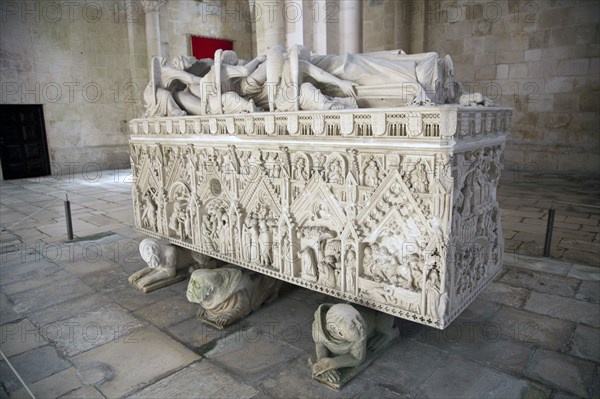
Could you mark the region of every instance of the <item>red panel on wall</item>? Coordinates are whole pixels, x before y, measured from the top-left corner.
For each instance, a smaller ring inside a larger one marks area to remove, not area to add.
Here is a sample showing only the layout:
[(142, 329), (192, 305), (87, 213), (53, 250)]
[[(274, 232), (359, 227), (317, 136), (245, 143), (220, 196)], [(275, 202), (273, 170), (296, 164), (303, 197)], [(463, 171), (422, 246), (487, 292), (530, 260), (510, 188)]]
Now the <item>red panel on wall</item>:
[(195, 58), (199, 59), (208, 58), (213, 59), (215, 51), (219, 49), (228, 50), (233, 50), (233, 42), (229, 40), (216, 39), (210, 38), (201, 37), (192, 35), (191, 38), (192, 54)]

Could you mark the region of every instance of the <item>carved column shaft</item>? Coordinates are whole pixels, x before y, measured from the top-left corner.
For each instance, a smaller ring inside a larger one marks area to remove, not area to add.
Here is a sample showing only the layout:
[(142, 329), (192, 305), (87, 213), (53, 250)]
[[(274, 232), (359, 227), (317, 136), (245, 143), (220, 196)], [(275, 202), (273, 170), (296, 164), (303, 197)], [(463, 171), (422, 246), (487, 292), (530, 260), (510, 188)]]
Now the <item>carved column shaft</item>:
[(313, 5), (313, 50), (315, 54), (323, 55), (327, 54), (327, 4), (326, 0), (314, 0)]
[(257, 10), (256, 11), (257, 18), (261, 19), (264, 26), (264, 46), (259, 46), (259, 53), (278, 44), (285, 46), (286, 45), (285, 38), (285, 17), (284, 3), (272, 0), (257, 0), (256, 3)]
[(145, 24), (147, 47), (147, 51), (148, 63), (150, 64), (153, 56), (161, 56), (160, 35), (159, 13), (159, 9), (165, 2), (165, 0), (139, 0), (145, 13)]
[(344, 0), (340, 2), (340, 52), (358, 53), (362, 52), (362, 32), (361, 10), (362, 4), (360, 0)]

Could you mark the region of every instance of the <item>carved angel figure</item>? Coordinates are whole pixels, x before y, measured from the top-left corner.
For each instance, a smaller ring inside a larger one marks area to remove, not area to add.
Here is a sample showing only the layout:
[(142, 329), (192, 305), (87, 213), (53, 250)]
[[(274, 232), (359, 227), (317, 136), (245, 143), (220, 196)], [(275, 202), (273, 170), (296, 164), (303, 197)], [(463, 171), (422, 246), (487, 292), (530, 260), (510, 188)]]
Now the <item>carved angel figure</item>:
[(211, 270), (200, 269), (192, 273), (186, 295), (189, 301), (200, 305), (198, 316), (206, 322), (218, 328), (223, 328), (256, 310), (264, 303), (277, 298), (282, 282), (261, 274), (239, 269), (232, 265), (227, 265), (222, 268)]
[(318, 276), (318, 272), (316, 266), (315, 256), (313, 248), (307, 246), (298, 253), (301, 260), (301, 275), (302, 279), (311, 282), (317, 282)]

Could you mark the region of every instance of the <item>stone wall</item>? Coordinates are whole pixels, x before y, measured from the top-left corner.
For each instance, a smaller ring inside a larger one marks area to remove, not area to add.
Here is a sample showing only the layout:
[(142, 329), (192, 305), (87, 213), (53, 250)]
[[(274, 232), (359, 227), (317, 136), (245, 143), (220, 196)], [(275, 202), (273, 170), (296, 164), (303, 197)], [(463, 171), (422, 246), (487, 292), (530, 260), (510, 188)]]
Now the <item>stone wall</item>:
[[(1, 87), (0, 104), (43, 104), (52, 174), (62, 174), (76, 171), (127, 166), (129, 162), (127, 121), (141, 112), (137, 105), (147, 76), (143, 14), (134, 14), (135, 9), (126, 10), (121, 3), (91, 1), (61, 2), (30, 1), (3, 1), (1, 5), (0, 26), (0, 50), (1, 54), (0, 75)], [(143, 53), (136, 50), (140, 41), (143, 46)]]
[[(127, 121), (143, 114), (142, 94), (148, 81), (148, 75), (144, 10), (137, 1), (99, 1), (89, 0), (62, 2), (8, 0), (0, 3), (0, 49), (2, 60), (0, 64), (0, 104), (43, 104), (52, 175), (112, 168), (127, 168), (129, 164)], [(235, 24), (237, 16), (230, 12), (244, 3), (239, 1), (218, 2), (219, 7), (208, 1), (202, 6), (195, 0), (166, 1), (160, 10), (161, 46), (163, 57), (190, 53), (189, 34), (234, 40), (234, 47), (241, 58), (250, 59), (252, 55), (252, 36), (249, 18)], [(226, 20), (222, 23), (224, 11), (230, 11)]]
[(453, 55), (457, 81), (466, 82), (470, 89), (483, 92), (505, 106), (515, 107), (512, 136), (508, 142), (506, 154), (506, 168), (533, 172), (570, 171), (598, 173), (600, 169), (600, 137), (597, 132), (600, 123), (599, 4), (593, 1), (539, 1), (447, 2), (431, 1), (415, 3), (416, 8), (403, 10), (412, 20), (412, 24), (425, 32), (425, 50)]
[(251, 20), (250, 9), (247, 2), (237, 0), (217, 1), (176, 0), (167, 2), (160, 8), (161, 34), (161, 44), (163, 56), (171, 57), (186, 54), (192, 54), (188, 36), (193, 35), (232, 40), (234, 44), (234, 49), (240, 58), (250, 60), (253, 54)]

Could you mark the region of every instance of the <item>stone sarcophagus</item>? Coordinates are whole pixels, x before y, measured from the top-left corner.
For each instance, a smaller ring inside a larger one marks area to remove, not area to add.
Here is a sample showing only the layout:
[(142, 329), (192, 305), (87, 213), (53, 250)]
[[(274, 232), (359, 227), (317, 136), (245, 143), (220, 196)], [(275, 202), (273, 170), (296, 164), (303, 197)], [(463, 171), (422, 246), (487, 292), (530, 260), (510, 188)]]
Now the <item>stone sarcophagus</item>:
[(463, 107), (455, 105), (392, 108), (231, 114), (136, 119), (131, 121), (131, 162), (134, 176), (133, 199), (137, 230), (189, 249), (292, 283), (402, 318), (444, 329), (487, 285), (502, 268), (503, 240), (496, 190), (502, 167), (502, 154), (512, 117), (511, 109), (496, 107)]

